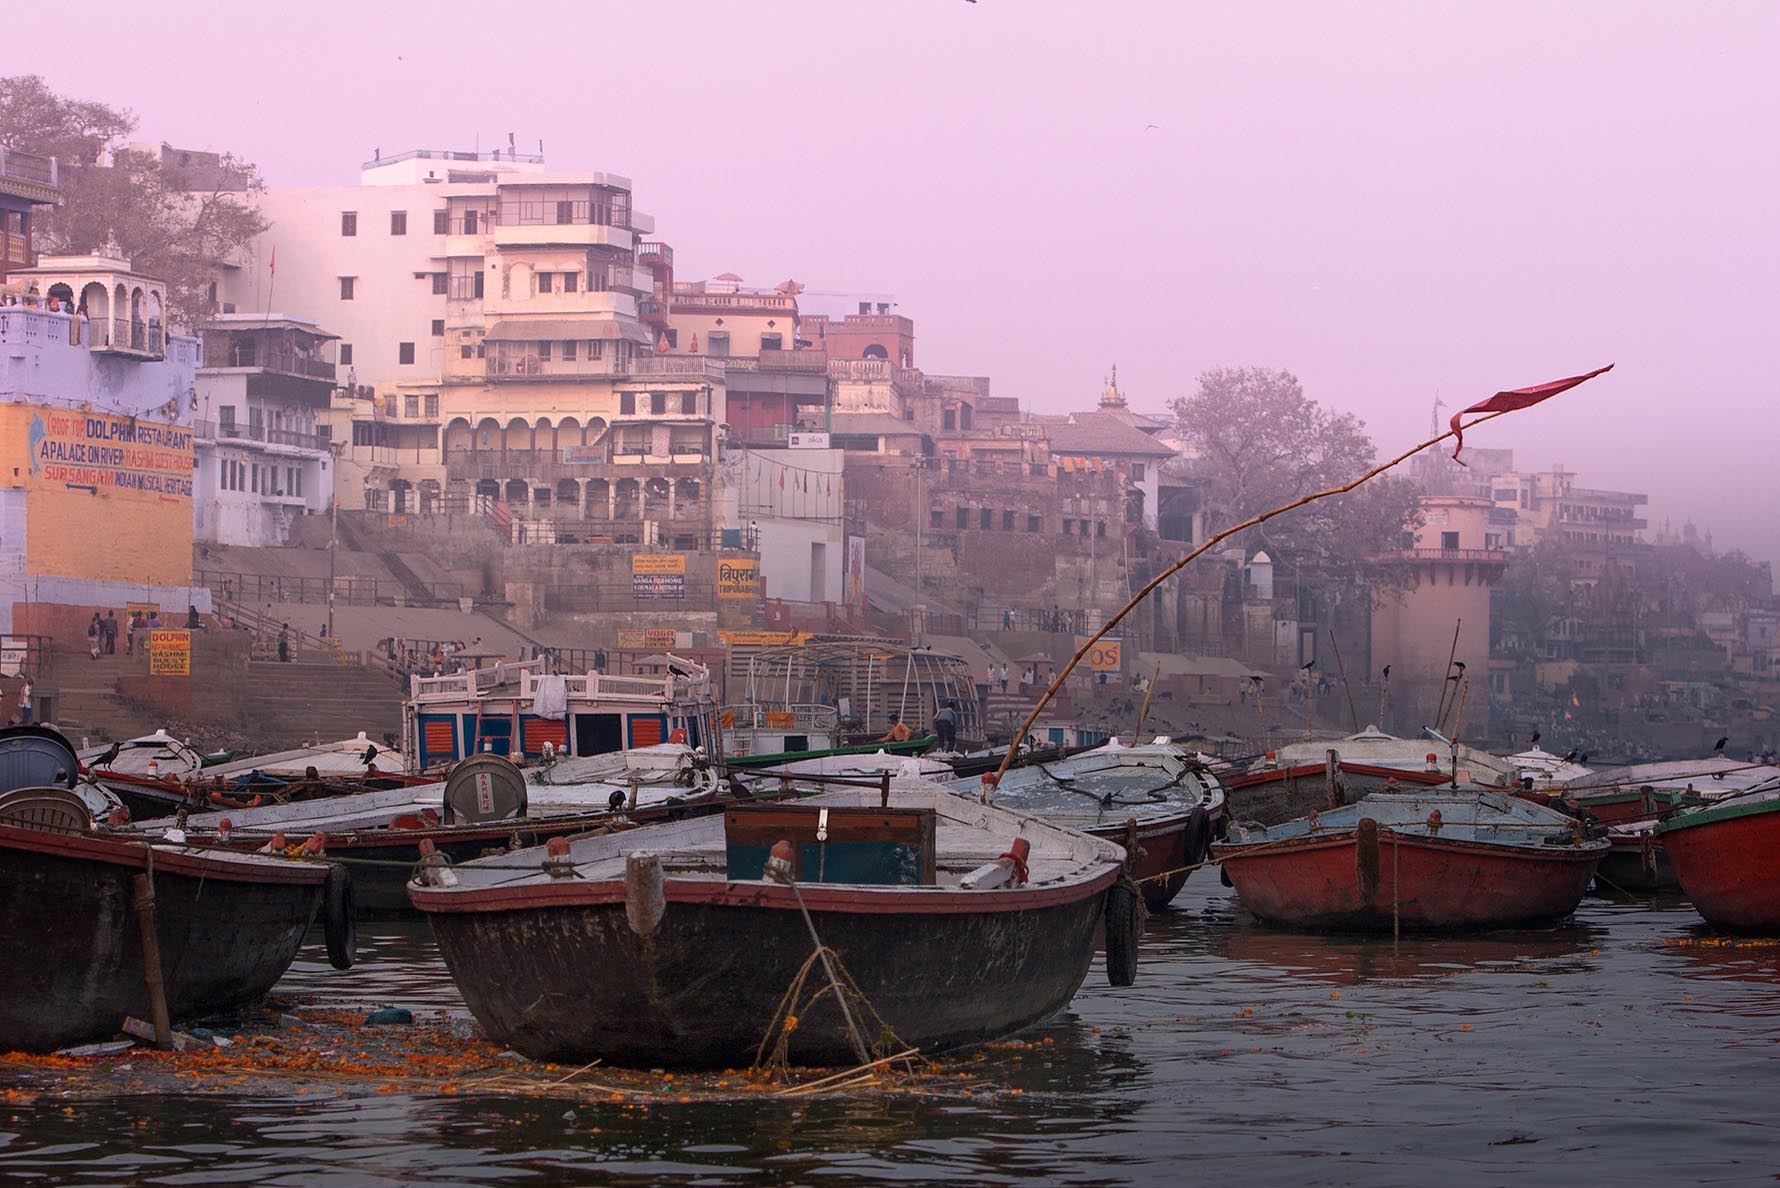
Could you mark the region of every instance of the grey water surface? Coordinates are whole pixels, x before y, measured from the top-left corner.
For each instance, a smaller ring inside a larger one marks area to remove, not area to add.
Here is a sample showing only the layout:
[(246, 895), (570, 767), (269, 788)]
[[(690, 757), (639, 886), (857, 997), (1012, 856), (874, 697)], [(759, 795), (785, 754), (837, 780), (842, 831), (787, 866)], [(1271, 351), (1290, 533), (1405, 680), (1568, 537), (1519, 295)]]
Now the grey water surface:
[[(1324, 937), (1266, 930), (1240, 911), (1234, 894), (1200, 872), (1169, 911), (1151, 917), (1136, 987), (1110, 989), (1098, 962), (1068, 1010), (1022, 1037), (1053, 1042), (960, 1055), (943, 1063), (959, 1089), (795, 1100), (763, 1096), (644, 1105), (501, 1096), (402, 1096), (355, 1090), (329, 1097), (132, 1096), (0, 1106), (0, 1182), (66, 1185), (253, 1185), (376, 1188), (386, 1185), (570, 1185), (1189, 1184), (1236, 1185), (1755, 1184), (1780, 1176), (1780, 945), (1715, 937), (1682, 900), (1589, 900), (1561, 927), (1443, 938)], [(357, 970), (341, 976), (311, 946), (280, 988), (335, 1003), (463, 1009), (422, 925), (379, 925)]]

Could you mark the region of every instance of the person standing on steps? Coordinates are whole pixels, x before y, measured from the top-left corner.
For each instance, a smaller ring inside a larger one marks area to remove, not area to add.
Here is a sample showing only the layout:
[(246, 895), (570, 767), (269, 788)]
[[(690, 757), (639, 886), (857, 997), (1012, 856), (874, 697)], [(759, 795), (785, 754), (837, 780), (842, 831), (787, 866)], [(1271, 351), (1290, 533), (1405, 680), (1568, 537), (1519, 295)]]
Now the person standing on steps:
[(290, 643), (288, 623), (283, 623), (277, 638), (277, 654), (279, 662), (288, 662), (290, 658)]

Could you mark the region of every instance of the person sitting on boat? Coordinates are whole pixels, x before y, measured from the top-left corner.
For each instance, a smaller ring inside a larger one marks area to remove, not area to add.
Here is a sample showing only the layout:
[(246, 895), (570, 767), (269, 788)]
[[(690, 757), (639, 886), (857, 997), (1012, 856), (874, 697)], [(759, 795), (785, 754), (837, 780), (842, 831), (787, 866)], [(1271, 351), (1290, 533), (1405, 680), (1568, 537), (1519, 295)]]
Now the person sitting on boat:
[(878, 741), (891, 742), (901, 742), (908, 741), (911, 736), (911, 731), (907, 724), (901, 721), (899, 714), (893, 713), (889, 716), (890, 726), (887, 732)]

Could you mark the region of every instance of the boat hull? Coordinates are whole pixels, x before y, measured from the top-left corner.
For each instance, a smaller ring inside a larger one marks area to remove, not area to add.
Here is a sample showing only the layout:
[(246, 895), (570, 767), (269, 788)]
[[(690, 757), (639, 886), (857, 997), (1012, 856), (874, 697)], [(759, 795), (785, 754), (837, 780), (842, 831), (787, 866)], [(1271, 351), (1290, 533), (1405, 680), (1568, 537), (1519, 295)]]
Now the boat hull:
[(1266, 922), (1299, 928), (1385, 930), (1396, 928), (1435, 930), (1497, 926), (1560, 918), (1577, 907), (1607, 848), (1602, 844), (1571, 848), (1516, 846), (1378, 831), (1375, 869), (1365, 857), (1355, 829), (1255, 846), (1218, 846), (1213, 849), (1245, 907)]
[(1733, 930), (1767, 932), (1780, 931), (1780, 868), (1780, 800), (1763, 799), (1750, 804), (1718, 806), (1668, 820), (1659, 827), (1660, 840), (1682, 890), (1702, 917), (1715, 926)]
[[(715, 1068), (752, 1064), (787, 991), (813, 951), (810, 932), (791, 889), (762, 883), (699, 884), (668, 882), (666, 916), (650, 936), (640, 936), (628, 924), (622, 884), (551, 888), (563, 902), (502, 901), (497, 893), (466, 910), (440, 910), (444, 897), (414, 888), (415, 904), (428, 912), (443, 955), (472, 1013), (495, 1040), (539, 1060)], [(815, 929), (895, 1037), (893, 1042), (869, 1027), (863, 1039), (935, 1050), (995, 1039), (1043, 1019), (1069, 1002), (1090, 965), (1113, 868), (1099, 878), (1055, 892), (928, 892), (897, 896), (805, 885), (801, 890)], [(823, 993), (801, 1015), (788, 1043), (791, 1059), (800, 1064), (850, 1063), (856, 1058), (832, 995)], [(818, 964), (809, 971), (805, 995), (823, 983)]]
[(1209, 813), (1186, 812), (1145, 820), (1134, 819), (1084, 828), (1084, 832), (1113, 842), (1125, 848), (1128, 856), (1128, 874), (1137, 885), (1147, 908), (1154, 910), (1165, 908), (1183, 888), (1193, 867), (1204, 861), (1214, 826)]
[(322, 903), (326, 866), (260, 861), (158, 849), (143, 844), (102, 837), (66, 835), (0, 825), (0, 931), (8, 956), (0, 964), (0, 1050), (44, 1051), (116, 1033), (126, 1016), (152, 1019), (132, 879), (152, 872), (156, 932), (169, 1013), (174, 1020), (221, 1012), (259, 1000), (287, 969)]

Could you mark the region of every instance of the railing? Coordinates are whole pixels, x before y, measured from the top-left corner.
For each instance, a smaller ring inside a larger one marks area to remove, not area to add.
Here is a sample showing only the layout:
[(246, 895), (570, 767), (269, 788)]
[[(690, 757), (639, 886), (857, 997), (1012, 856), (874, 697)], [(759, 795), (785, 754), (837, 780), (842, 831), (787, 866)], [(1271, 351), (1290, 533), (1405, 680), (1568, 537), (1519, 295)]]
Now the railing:
[(1405, 555), (1416, 560), (1425, 560), (1455, 562), (1479, 562), (1497, 564), (1507, 564), (1508, 552), (1499, 549), (1437, 548), (1418, 547), (1404, 551)]
[(309, 378), (324, 379), (332, 382), (336, 377), (336, 365), (330, 362), (299, 354), (293, 351), (245, 349), (239, 344), (229, 350), (228, 363), (215, 365), (239, 368), (255, 368)]
[(677, 310), (688, 312), (703, 310), (757, 309), (790, 312), (796, 309), (796, 298), (776, 293), (708, 293), (682, 290), (682, 286), (677, 283), (671, 298), (672, 306)]
[(546, 360), (532, 352), (496, 350), (487, 351), (484, 361), (485, 378), (492, 380), (524, 380), (597, 376), (621, 376), (627, 373), (624, 363), (607, 352), (591, 358), (578, 354), (576, 359), (568, 360), (555, 355)]
[(194, 423), (194, 429), (198, 439), (219, 441), (240, 440), (257, 441), (309, 449), (321, 452), (328, 452), (328, 443), (314, 433), (283, 429), (266, 429), (263, 424), (238, 424), (201, 420)]
[(387, 158), (379, 157), (363, 163), (362, 167), (368, 169), (412, 159), (433, 159), (457, 162), (522, 162), (539, 165), (546, 163), (543, 154), (519, 154), (515, 152), (496, 150), (485, 152), (468, 152), (441, 150), (416, 149), (405, 151)]
[[(290, 602), (305, 604), (326, 604), (330, 580), (326, 578), (290, 577), (204, 569), (194, 571), (194, 581), (227, 602), (243, 604)], [(332, 579), (335, 604), (358, 605), (396, 605), (398, 601), (411, 600), (412, 592), (402, 582), (355, 576), (339, 575)], [(432, 602), (455, 604), (462, 595), (463, 586), (450, 582), (427, 582), (426, 589)]]
[(629, 372), (634, 376), (689, 377), (700, 381), (725, 379), (727, 374), (725, 358), (697, 355), (647, 354), (633, 357)]
[(827, 374), (828, 360), (825, 350), (783, 350), (761, 349), (758, 358), (758, 369), (821, 374)]
[(43, 157), (17, 151), (0, 148), (0, 176), (51, 187), (59, 186), (59, 172), (58, 161), (52, 157)]
[(665, 319), (667, 315), (667, 308), (664, 303), (654, 297), (642, 297), (637, 300), (638, 316), (644, 318)]
[(891, 377), (891, 365), (887, 360), (871, 359), (854, 360), (828, 359), (827, 372), (831, 379), (861, 382), (888, 382)]
[(126, 350), (158, 356), (164, 352), (164, 335), (161, 325), (123, 318), (96, 319), (91, 323), (95, 329), (105, 328), (108, 332), (103, 343), (95, 345), (116, 350)]
[(673, 266), (674, 254), (671, 245), (659, 242), (643, 242), (638, 246), (636, 254), (639, 262), (645, 262), (653, 259), (659, 261), (669, 268)]

